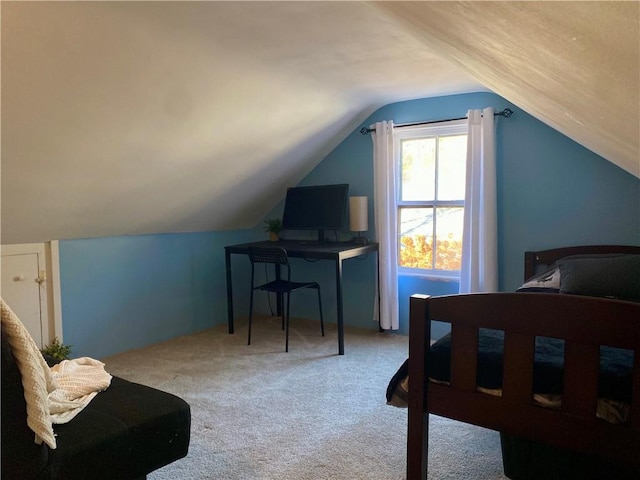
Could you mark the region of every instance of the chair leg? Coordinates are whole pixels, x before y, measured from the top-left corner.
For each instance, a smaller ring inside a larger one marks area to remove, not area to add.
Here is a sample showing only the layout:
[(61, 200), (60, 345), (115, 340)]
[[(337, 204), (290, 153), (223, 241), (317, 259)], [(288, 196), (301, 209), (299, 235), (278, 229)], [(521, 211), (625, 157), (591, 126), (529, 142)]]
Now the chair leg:
[(285, 329), (285, 315), (284, 306), (282, 301), (283, 297), (283, 294), (278, 294), (280, 299), (280, 304), (282, 309), (281, 312), (281, 323), (282, 331), (286, 330)]
[(288, 352), (289, 344), (289, 334), (290, 312), (290, 294), (291, 293), (287, 294), (286, 310), (285, 319), (286, 331), (286, 335), (285, 352)]
[(252, 287), (250, 296), (249, 313), (248, 334), (248, 340), (247, 345), (250, 345), (251, 339), (252, 318), (253, 306), (253, 299), (254, 291)]
[(320, 318), (321, 326), (321, 332), (323, 337), (325, 336), (323, 318), (322, 304), (321, 299), (321, 295), (320, 288), (317, 288), (319, 307)]

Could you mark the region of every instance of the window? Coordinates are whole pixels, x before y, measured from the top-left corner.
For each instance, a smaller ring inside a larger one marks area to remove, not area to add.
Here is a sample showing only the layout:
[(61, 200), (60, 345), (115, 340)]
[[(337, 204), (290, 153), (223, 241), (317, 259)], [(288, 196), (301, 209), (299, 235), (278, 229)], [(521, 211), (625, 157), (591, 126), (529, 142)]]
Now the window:
[(395, 129), (395, 154), (399, 183), (396, 198), (398, 226), (398, 259), (399, 273), (459, 278), (461, 265), (467, 140), (467, 123), (463, 120), (443, 124)]

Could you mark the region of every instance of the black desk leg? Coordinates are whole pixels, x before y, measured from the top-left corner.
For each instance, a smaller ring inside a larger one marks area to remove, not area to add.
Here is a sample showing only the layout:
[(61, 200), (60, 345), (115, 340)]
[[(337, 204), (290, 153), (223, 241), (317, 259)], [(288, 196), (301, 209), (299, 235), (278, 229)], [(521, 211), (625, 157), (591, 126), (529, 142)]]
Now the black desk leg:
[[(282, 316), (283, 310), (283, 294), (279, 292), (276, 296), (276, 313), (278, 316)], [(276, 265), (275, 270), (275, 278), (278, 282), (281, 278), (281, 265)], [(283, 328), (284, 330), (284, 326), (283, 324)]]
[(231, 267), (231, 263), (230, 252), (225, 249), (226, 278), (227, 290), (227, 299), (228, 321), (228, 328), (229, 334), (234, 334), (234, 326), (233, 303), (232, 284)]
[(339, 349), (339, 355), (344, 355), (344, 330), (343, 307), (342, 282), (342, 259), (338, 258), (336, 261), (336, 288), (337, 310), (338, 341)]

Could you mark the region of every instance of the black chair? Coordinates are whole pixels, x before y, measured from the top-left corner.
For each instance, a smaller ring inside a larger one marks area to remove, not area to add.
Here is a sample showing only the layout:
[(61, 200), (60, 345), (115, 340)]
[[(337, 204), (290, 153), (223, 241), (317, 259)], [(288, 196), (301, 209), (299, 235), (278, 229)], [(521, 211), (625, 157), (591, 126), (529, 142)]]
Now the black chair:
[[(276, 293), (279, 299), (286, 295), (286, 308), (281, 309), (282, 325), (283, 330), (286, 330), (286, 336), (285, 351), (288, 352), (289, 334), (290, 294), (295, 291), (307, 288), (317, 289), (322, 336), (324, 336), (324, 329), (322, 309), (320, 287), (317, 282), (291, 282), (291, 268), (286, 250), (280, 247), (251, 247), (249, 251), (249, 257), (251, 264), (251, 291), (249, 311), (248, 345), (251, 345), (251, 334), (253, 307), (253, 295), (256, 290)], [(255, 264), (273, 264), (275, 269), (275, 280), (265, 283), (261, 285), (255, 286)], [(286, 274), (281, 278), (282, 273), (281, 268), (286, 268)]]

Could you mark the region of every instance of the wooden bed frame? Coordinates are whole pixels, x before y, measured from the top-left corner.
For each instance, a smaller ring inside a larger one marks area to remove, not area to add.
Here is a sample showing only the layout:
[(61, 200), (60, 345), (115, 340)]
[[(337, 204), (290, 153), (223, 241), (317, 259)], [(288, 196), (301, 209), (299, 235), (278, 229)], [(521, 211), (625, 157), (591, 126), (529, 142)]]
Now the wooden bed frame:
[[(574, 451), (597, 456), (610, 461), (640, 469), (640, 332), (640, 303), (582, 296), (539, 293), (492, 293), (432, 297), (414, 294), (410, 301), (409, 377), (407, 460), (407, 480), (426, 479), (428, 466), (429, 413), (442, 416)], [(632, 350), (634, 355), (632, 402), (629, 423), (622, 425), (611, 424), (596, 418), (596, 409), (600, 344)], [(565, 339), (564, 381), (562, 406), (560, 410), (539, 407), (532, 403), (532, 383), (535, 336), (555, 337)], [(481, 393), (476, 390), (478, 328), (496, 329), (505, 331), (503, 389), (501, 398)], [(432, 320), (451, 322), (451, 385), (425, 382)], [(540, 264), (550, 265), (556, 260), (573, 254), (618, 253), (640, 253), (640, 247), (622, 246), (585, 246), (525, 253), (525, 279), (530, 278)]]

